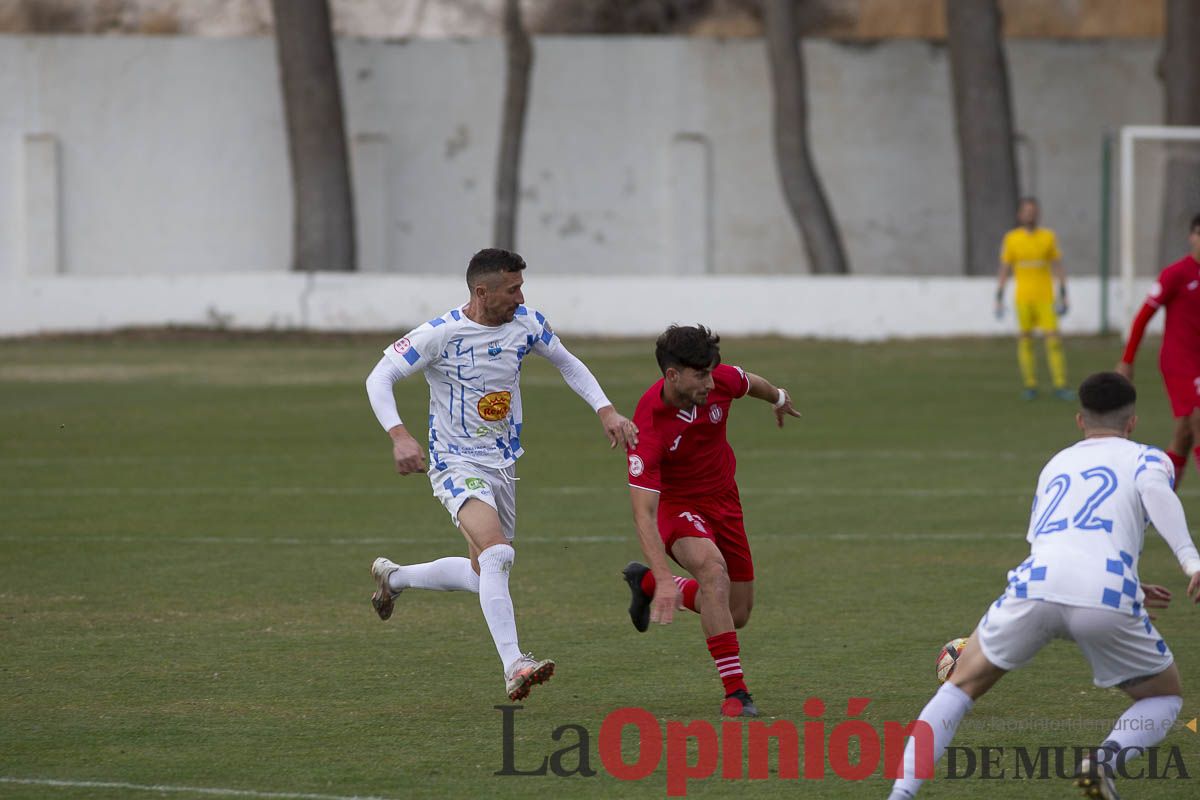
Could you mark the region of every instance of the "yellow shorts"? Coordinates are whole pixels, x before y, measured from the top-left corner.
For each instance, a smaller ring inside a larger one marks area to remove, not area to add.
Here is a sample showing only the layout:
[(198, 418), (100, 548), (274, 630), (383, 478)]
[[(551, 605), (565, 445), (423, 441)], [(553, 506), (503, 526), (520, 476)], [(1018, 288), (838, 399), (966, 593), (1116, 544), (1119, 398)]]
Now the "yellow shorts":
[(1034, 329), (1049, 332), (1055, 332), (1058, 328), (1058, 321), (1053, 302), (1035, 302), (1031, 303), (1017, 303), (1014, 307), (1019, 328), (1022, 333), (1027, 333)]

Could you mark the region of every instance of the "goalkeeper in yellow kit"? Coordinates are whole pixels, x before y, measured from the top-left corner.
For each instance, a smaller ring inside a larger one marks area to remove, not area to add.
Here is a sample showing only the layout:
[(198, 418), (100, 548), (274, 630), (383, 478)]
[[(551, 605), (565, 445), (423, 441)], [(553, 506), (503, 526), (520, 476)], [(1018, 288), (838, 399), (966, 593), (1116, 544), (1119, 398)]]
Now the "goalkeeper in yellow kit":
[[(1067, 294), (1065, 273), (1055, 235), (1052, 230), (1038, 226), (1038, 202), (1033, 198), (1023, 198), (1019, 204), (1017, 214), (1019, 225), (1005, 235), (1001, 251), (996, 298), (996, 314), (1002, 316), (1004, 291), (1010, 272), (1015, 281), (1014, 306), (1019, 328), (1018, 360), (1024, 387), (1022, 396), (1029, 401), (1037, 396), (1036, 361), (1033, 340), (1033, 330), (1040, 331), (1044, 337), (1048, 364), (1056, 396), (1070, 401), (1075, 395), (1067, 386), (1065, 358), (1058, 329), (1058, 317), (1067, 313)], [(1057, 303), (1054, 291), (1054, 279), (1058, 281)]]

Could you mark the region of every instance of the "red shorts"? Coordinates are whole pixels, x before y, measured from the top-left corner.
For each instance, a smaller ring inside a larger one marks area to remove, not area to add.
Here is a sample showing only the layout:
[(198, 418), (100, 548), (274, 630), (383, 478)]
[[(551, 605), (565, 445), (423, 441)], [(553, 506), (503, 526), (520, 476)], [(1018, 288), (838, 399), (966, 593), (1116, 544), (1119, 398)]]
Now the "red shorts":
[(672, 548), (677, 539), (687, 537), (705, 538), (714, 542), (725, 559), (730, 580), (740, 582), (753, 581), (754, 573), (751, 553), (745, 530), (740, 499), (736, 485), (727, 490), (702, 498), (688, 498), (660, 496), (658, 511), (658, 527), (666, 552), (673, 557)]
[(1173, 416), (1177, 418), (1189, 416), (1196, 408), (1200, 408), (1200, 376), (1189, 372), (1167, 372), (1163, 371), (1163, 378), (1165, 386), (1172, 408)]

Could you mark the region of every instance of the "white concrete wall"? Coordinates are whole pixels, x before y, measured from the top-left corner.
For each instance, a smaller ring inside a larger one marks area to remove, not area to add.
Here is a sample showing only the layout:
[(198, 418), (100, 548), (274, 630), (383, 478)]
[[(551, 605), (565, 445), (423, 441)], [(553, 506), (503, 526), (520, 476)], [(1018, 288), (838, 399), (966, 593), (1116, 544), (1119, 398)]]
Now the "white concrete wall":
[[(1012, 334), (1016, 326), (1010, 311), (1002, 321), (992, 315), (994, 283), (990, 278), (934, 277), (703, 276), (684, 279), (663, 276), (579, 277), (527, 275), (527, 304), (544, 312), (564, 335), (653, 336), (671, 322), (708, 324), (723, 335), (765, 334), (859, 340), (910, 337)], [(436, 275), (351, 275), (328, 273), (309, 275), (279, 272), (199, 275), (95, 276), (0, 280), (0, 336), (49, 331), (84, 331), (167, 324), (249, 329), (301, 327), (325, 331), (392, 331), (397, 335), (466, 301), (467, 293), (461, 278)], [(1094, 333), (1099, 327), (1099, 284), (1095, 278), (1080, 278), (1071, 284), (1072, 309), (1062, 322), (1068, 333)]]
[[(59, 271), (73, 276), (283, 272), (290, 261), (290, 195), (282, 115), (272, 41), (264, 39), (0, 37), (0, 248), (0, 277), (28, 274), (22, 177), (27, 173), (26, 136), (44, 133), (58, 143)], [(804, 251), (782, 202), (773, 162), (767, 70), (761, 42), (675, 38), (538, 38), (524, 164), (519, 246), (537, 275), (806, 273)], [(488, 241), (502, 73), (499, 41), (389, 43), (344, 41), (339, 47), (354, 167), (363, 271), (459, 275), (470, 253)], [(959, 195), (945, 49), (920, 42), (853, 45), (806, 42), (814, 152), (857, 274), (953, 274), (960, 270)], [(1011, 42), (1009, 48), (1018, 126), (1032, 143), (1046, 223), (1058, 229), (1071, 273), (1094, 274), (1098, 248), (1100, 137), (1121, 122), (1159, 122), (1162, 104), (1154, 70), (1157, 42)]]

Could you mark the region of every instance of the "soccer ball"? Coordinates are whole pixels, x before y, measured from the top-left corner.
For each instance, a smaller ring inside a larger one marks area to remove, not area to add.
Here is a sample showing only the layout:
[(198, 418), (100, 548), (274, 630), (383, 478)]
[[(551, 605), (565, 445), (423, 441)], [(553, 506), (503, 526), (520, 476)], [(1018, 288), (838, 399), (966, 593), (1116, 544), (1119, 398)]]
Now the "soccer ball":
[(968, 640), (966, 637), (960, 637), (947, 642), (939, 652), (936, 663), (936, 672), (939, 682), (944, 683), (950, 678), (959, 657)]

